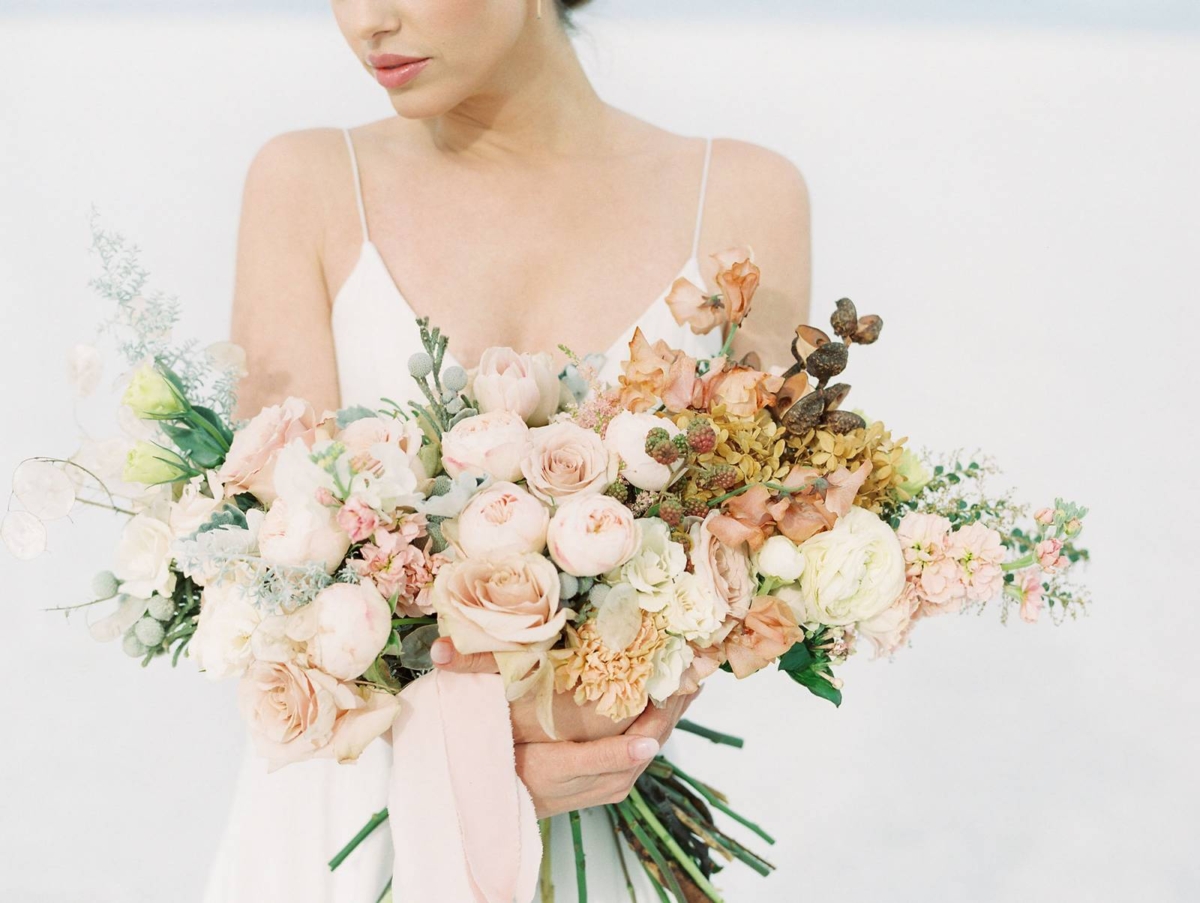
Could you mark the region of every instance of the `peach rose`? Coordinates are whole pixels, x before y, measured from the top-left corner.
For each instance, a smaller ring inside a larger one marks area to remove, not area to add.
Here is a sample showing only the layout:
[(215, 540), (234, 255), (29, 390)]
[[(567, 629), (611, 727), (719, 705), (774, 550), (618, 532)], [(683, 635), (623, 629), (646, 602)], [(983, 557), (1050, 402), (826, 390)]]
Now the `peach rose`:
[(664, 465), (652, 458), (645, 450), (647, 436), (651, 429), (658, 427), (665, 429), (672, 439), (682, 431), (669, 420), (649, 413), (635, 413), (624, 410), (610, 421), (605, 433), (604, 443), (620, 468), (619, 474), (632, 485), (638, 488), (653, 492), (661, 491), (671, 484), (686, 462), (682, 457), (674, 465)]
[(720, 405), (724, 407), (729, 415), (736, 417), (752, 417), (760, 410), (773, 402), (776, 394), (784, 385), (781, 377), (738, 365), (730, 365), (723, 357), (714, 361), (714, 366), (701, 382), (704, 407), (709, 410)]
[(491, 347), (483, 352), (471, 387), (480, 412), (507, 411), (517, 414), (530, 426), (544, 426), (557, 410), (561, 392), (557, 372), (550, 354), (520, 354), (508, 347)]
[(531, 430), (529, 434), (530, 442), (521, 461), (521, 469), (530, 491), (539, 498), (549, 503), (562, 503), (578, 496), (603, 492), (615, 477), (615, 460), (610, 469), (610, 456), (599, 434), (570, 422), (561, 422)]
[(259, 754), (268, 759), (270, 772), (294, 762), (315, 758), (333, 758), (340, 763), (355, 761), (366, 746), (389, 729), (399, 709), (399, 698), (388, 693), (343, 683), (316, 668), (304, 668), (294, 663), (257, 662), (243, 676), (239, 689), (239, 707), (249, 727)]
[(551, 520), (548, 533), (548, 546), (552, 558), (564, 571), (577, 577), (593, 577), (623, 565), (637, 550), (639, 534), (635, 519), (630, 509), (609, 496), (597, 495), (578, 498), (559, 508)]
[(796, 621), (790, 606), (781, 600), (772, 596), (758, 596), (754, 600), (743, 622), (736, 625), (725, 641), (724, 649), (727, 660), (736, 677), (743, 678), (758, 671), (782, 655), (804, 636)]
[(333, 574), (342, 563), (351, 545), (349, 536), (338, 527), (332, 511), (315, 505), (292, 505), (279, 498), (268, 510), (258, 534), (259, 552), (264, 561), (274, 565), (287, 566), (298, 566), (318, 561), (328, 573)]
[(458, 546), (467, 558), (497, 558), (528, 553), (544, 552), (550, 516), (548, 509), (522, 487), (510, 482), (500, 482), (493, 484), (476, 495), (458, 517), (456, 525)]
[(451, 637), (460, 653), (519, 652), (531, 646), (550, 645), (557, 639), (565, 623), (566, 611), (560, 608), (560, 584), (557, 570), (543, 555), (521, 554), (499, 559), (466, 559), (443, 566), (434, 581), (432, 599), (442, 635)]
[(315, 632), (307, 643), (312, 665), (340, 680), (350, 680), (360, 677), (378, 657), (391, 635), (391, 609), (387, 602), (369, 580), (359, 584), (335, 583), (321, 590), (307, 607), (306, 613)]
[(452, 478), (466, 472), (485, 473), (500, 481), (514, 481), (521, 478), (520, 462), (528, 439), (528, 427), (519, 414), (505, 410), (493, 410), (461, 421), (444, 434), (442, 441), (443, 467)]
[(310, 448), (316, 440), (319, 421), (311, 405), (301, 399), (289, 397), (283, 403), (265, 408), (244, 427), (235, 434), (229, 451), (218, 473), (219, 478), (228, 497), (248, 491), (267, 506), (277, 498), (273, 478), (275, 460), (279, 452), (294, 439), (300, 438)]
[(754, 581), (746, 544), (742, 543), (732, 546), (725, 544), (711, 532), (713, 520), (722, 516), (714, 510), (702, 521), (694, 522), (689, 531), (692, 542), (692, 560), (695, 574), (726, 608), (726, 612), (736, 618), (744, 618), (750, 606), (754, 591)]

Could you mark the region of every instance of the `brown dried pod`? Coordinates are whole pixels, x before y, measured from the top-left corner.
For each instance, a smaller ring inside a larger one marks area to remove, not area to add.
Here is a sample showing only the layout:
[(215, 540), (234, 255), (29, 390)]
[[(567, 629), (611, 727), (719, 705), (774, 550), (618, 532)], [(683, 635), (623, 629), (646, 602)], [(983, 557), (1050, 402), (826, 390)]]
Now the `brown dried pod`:
[(739, 365), (754, 370), (762, 371), (761, 358), (756, 351), (750, 351), (740, 359)]
[(826, 387), (823, 391), (825, 399), (825, 407), (826, 411), (832, 411), (837, 410), (848, 395), (851, 388), (850, 384), (839, 383)]
[(821, 421), (822, 427), (832, 433), (841, 435), (849, 433), (857, 429), (862, 429), (866, 427), (866, 422), (861, 416), (850, 411), (832, 410), (826, 413)]
[(846, 345), (840, 342), (832, 342), (821, 346), (814, 351), (806, 358), (806, 368), (813, 377), (823, 383), (829, 379), (835, 377), (844, 371), (848, 360), (848, 350)]
[(879, 337), (883, 324), (882, 318), (876, 315), (868, 315), (859, 319), (852, 341), (862, 345), (868, 345), (874, 343)]
[(781, 421), (788, 433), (795, 436), (803, 436), (816, 427), (820, 422), (825, 410), (823, 392), (815, 391), (802, 398), (788, 409), (782, 416)]
[(836, 303), (836, 310), (831, 316), (830, 321), (835, 333), (844, 340), (848, 341), (855, 332), (858, 324), (858, 314), (855, 306), (849, 298), (841, 298)]
[(808, 375), (802, 371), (794, 374), (787, 375), (781, 388), (776, 394), (772, 409), (779, 415), (786, 411), (805, 394), (809, 383)]
[(806, 325), (801, 325), (796, 328), (796, 337), (793, 341), (792, 346), (793, 355), (799, 360), (804, 360), (817, 348), (830, 342), (829, 336), (822, 330)]

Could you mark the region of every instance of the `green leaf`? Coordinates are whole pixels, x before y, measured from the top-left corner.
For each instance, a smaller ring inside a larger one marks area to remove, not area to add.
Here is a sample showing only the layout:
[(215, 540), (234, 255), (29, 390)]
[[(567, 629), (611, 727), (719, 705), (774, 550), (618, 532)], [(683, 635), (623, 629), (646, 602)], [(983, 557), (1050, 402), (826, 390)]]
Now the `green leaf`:
[(831, 702), (839, 708), (842, 701), (842, 692), (817, 672), (812, 669), (798, 672), (794, 671), (787, 672), (792, 679), (799, 683), (815, 695)]
[(419, 671), (433, 669), (433, 664), (430, 654), (431, 645), (440, 637), (438, 625), (434, 624), (419, 627), (405, 635), (402, 641), (400, 656), (401, 664), (408, 668)]
[(337, 425), (339, 429), (344, 429), (352, 423), (364, 419), (373, 418), (378, 416), (375, 411), (360, 405), (340, 409), (337, 413)]
[(796, 642), (779, 660), (779, 669), (789, 672), (807, 670), (815, 661), (814, 657), (804, 642)]
[(392, 674), (390, 669), (380, 656), (368, 669), (363, 675), (363, 679), (370, 682), (381, 686), (385, 686), (398, 692), (402, 689), (402, 685)]

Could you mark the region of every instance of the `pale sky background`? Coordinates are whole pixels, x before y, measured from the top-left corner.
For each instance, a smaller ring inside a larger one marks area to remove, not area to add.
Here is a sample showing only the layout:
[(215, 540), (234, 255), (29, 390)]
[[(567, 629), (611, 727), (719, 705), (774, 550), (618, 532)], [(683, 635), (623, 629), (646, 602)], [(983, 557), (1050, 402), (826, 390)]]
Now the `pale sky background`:
[[(724, 0), (596, 0), (588, 15), (592, 17), (655, 18), (714, 16), (760, 19), (767, 15), (788, 18), (857, 18), (918, 23), (985, 23), (1123, 29), (1200, 30), (1200, 4), (1195, 0), (1009, 0), (1000, 4), (992, 0), (909, 0), (901, 4), (890, 0), (738, 0), (737, 4)], [(139, 12), (212, 14), (223, 11), (273, 11), (293, 13), (327, 11), (327, 0), (127, 0), (0, 0), (0, 13)]]

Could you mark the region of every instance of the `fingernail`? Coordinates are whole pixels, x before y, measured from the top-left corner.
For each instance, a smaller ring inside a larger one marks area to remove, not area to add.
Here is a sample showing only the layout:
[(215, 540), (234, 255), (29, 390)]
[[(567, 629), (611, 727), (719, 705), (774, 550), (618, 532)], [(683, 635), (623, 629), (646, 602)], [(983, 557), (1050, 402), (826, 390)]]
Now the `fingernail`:
[(658, 742), (652, 738), (644, 738), (634, 739), (629, 746), (629, 751), (632, 758), (636, 761), (646, 761), (651, 759), (656, 755), (660, 748)]
[(453, 659), (454, 655), (454, 650), (449, 640), (440, 639), (431, 646), (430, 653), (430, 657), (433, 662), (438, 665), (445, 665), (450, 663)]

